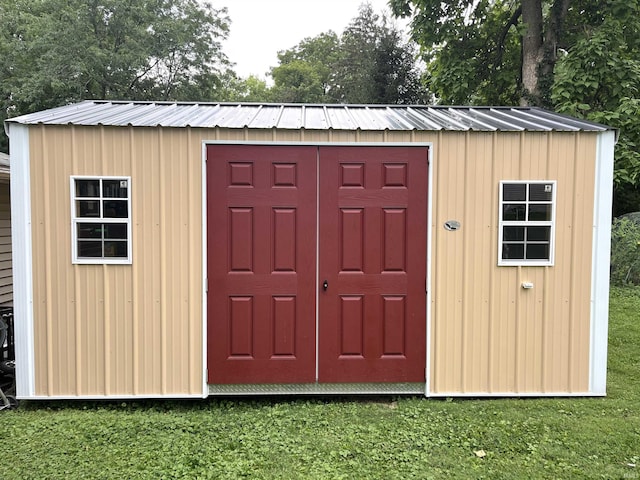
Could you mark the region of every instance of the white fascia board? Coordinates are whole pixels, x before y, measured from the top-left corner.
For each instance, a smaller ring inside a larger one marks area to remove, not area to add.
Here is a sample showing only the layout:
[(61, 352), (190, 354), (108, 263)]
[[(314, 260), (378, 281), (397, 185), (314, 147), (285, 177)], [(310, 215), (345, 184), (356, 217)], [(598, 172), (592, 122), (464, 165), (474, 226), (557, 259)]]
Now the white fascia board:
[(31, 226), (30, 168), (29, 127), (12, 122), (9, 127), (11, 154), (11, 212), (13, 284), (16, 368), (16, 389), (18, 398), (32, 398), (35, 394), (35, 370), (34, 347), (32, 247)]
[(591, 296), (590, 357), (589, 391), (595, 395), (606, 395), (607, 352), (608, 332), (610, 263), (613, 184), (614, 152), (616, 132), (610, 130), (598, 134), (596, 149), (596, 160), (592, 255)]

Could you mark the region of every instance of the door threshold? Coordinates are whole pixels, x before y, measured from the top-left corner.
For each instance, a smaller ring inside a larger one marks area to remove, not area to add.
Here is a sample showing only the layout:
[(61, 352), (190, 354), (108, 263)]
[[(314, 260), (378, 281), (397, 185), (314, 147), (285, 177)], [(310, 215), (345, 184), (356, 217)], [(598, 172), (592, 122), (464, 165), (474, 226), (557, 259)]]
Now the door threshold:
[(373, 394), (425, 394), (425, 382), (420, 383), (319, 383), (297, 384), (208, 384), (208, 395), (332, 395)]

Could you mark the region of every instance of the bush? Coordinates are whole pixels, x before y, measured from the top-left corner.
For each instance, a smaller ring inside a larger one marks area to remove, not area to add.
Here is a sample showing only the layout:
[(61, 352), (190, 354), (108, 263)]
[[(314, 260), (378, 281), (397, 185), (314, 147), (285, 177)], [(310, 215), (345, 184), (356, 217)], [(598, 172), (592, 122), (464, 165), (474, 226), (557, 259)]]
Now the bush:
[(629, 213), (615, 219), (612, 226), (611, 265), (611, 283), (615, 285), (640, 285), (640, 212)]

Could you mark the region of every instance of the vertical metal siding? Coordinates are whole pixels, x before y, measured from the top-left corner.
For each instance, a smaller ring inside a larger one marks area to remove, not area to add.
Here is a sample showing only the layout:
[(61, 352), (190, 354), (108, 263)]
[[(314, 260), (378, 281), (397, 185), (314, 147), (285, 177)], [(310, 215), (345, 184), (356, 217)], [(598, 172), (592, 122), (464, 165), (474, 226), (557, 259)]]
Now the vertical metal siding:
[[(202, 359), (202, 324), (201, 195), (201, 140), (186, 130), (61, 127), (31, 128), (31, 147), (33, 238), (35, 318), (36, 396), (201, 395), (203, 382)], [(70, 175), (131, 175), (133, 265), (71, 265), (69, 179)]]
[[(72, 127), (31, 127), (31, 147), (36, 395), (199, 395), (203, 382), (201, 144), (203, 140), (270, 142), (433, 142), (433, 160), (432, 277), (430, 385), (432, 394), (583, 392), (588, 390), (590, 309), (589, 300), (591, 241), (596, 133), (418, 132), (386, 131), (203, 129)], [(130, 175), (132, 179), (133, 265), (71, 265), (69, 175)], [(497, 267), (498, 181), (507, 180), (557, 180), (555, 265), (550, 267)], [(463, 227), (457, 232), (444, 231), (443, 222), (458, 219)], [(534, 282), (534, 290), (522, 290), (522, 281)]]
[(8, 181), (0, 181), (0, 307), (9, 306), (13, 306), (12, 256), (11, 223), (10, 189)]
[[(433, 280), (431, 363), (432, 394), (515, 393), (584, 393), (588, 392), (591, 263), (583, 260), (590, 258), (595, 161), (596, 134), (538, 133), (459, 133), (443, 132), (435, 143), (434, 157)], [(516, 180), (557, 180), (557, 196), (555, 265), (547, 267), (497, 267), (498, 190), (500, 180)], [(446, 220), (459, 220), (463, 227), (457, 232), (446, 231), (441, 227)], [(534, 283), (533, 290), (524, 290), (520, 285), (525, 281)]]

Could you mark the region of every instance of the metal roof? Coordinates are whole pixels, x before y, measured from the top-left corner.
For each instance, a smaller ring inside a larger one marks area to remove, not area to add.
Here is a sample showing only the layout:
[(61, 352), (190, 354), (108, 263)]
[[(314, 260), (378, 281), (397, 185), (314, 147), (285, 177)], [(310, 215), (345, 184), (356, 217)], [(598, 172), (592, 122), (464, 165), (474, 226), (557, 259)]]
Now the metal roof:
[(478, 131), (604, 131), (613, 129), (603, 125), (558, 114), (535, 107), (471, 107), (449, 106), (399, 105), (287, 104), (230, 103), (104, 101), (84, 101), (79, 103), (7, 119), (7, 123), (59, 125), (157, 127), (188, 127), (243, 129), (258, 129), (359, 130)]

